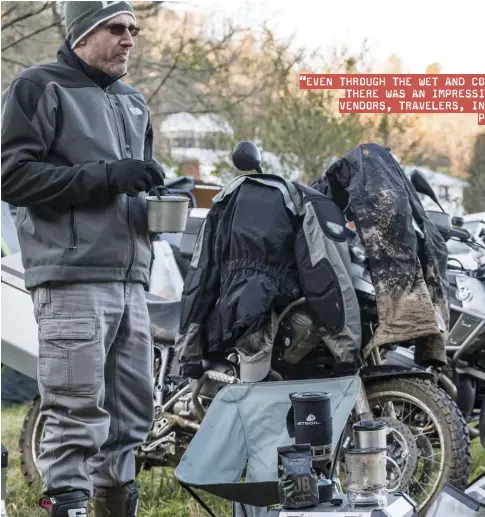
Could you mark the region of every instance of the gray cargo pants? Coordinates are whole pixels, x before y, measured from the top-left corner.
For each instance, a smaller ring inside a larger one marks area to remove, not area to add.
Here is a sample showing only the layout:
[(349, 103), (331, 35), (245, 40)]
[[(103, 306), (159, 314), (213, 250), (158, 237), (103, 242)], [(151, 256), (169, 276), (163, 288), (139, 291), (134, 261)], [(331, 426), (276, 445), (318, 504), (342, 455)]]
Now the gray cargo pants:
[(151, 340), (149, 318), (143, 285), (136, 283), (108, 282), (104, 283), (84, 283), (52, 284), (36, 288), (32, 293), (35, 317), (39, 327), (39, 348), (38, 377), (41, 400), (41, 411), (47, 418), (38, 463), (47, 491), (61, 491), (65, 489), (80, 489), (93, 493), (93, 487), (114, 487), (135, 479), (134, 449), (144, 442), (153, 420), (152, 372), (153, 350)]

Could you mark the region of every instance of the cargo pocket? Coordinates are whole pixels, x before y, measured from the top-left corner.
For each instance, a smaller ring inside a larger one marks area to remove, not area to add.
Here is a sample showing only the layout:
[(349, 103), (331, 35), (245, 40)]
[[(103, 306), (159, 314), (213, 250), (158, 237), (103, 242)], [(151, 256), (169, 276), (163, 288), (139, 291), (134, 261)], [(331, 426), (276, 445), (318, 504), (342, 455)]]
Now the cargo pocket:
[(97, 318), (89, 318), (42, 318), (39, 323), (39, 382), (48, 392), (63, 395), (92, 395), (98, 391), (103, 381), (103, 352), (99, 326)]

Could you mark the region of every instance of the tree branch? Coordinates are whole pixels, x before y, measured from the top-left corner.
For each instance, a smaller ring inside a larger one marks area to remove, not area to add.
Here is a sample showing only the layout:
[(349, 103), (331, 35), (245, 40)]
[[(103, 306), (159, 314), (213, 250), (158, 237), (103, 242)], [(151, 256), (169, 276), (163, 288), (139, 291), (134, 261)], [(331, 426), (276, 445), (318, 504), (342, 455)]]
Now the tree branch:
[(147, 100), (148, 105), (166, 83), (170, 76), (176, 68), (181, 55), (186, 44), (185, 41), (187, 26), (187, 16), (184, 17), (183, 29), (180, 42), (179, 49), (171, 66), (164, 78), (163, 77), (159, 84), (150, 95)]
[[(13, 25), (14, 25), (19, 22), (27, 19), (31, 17), (35, 16), (39, 14), (48, 8), (50, 4), (50, 2), (46, 2), (39, 10), (32, 12), (27, 13), (16, 18), (6, 23), (2, 24), (2, 31)], [(9, 11), (12, 12), (13, 8)]]
[(14, 46), (42, 32), (58, 25), (58, 22), (53, 22), (53, 23), (47, 26), (37, 30), (9, 44), (4, 47), (1, 48), (1, 52), (4, 52)]
[(14, 4), (10, 9), (3, 13), (2, 14), (2, 20), (7, 18), (12, 12), (16, 10), (19, 6), (18, 2), (14, 2)]
[[(234, 100), (223, 105), (219, 107), (211, 105), (205, 101), (205, 95), (197, 95), (196, 97), (199, 102), (205, 108), (199, 109), (191, 109), (185, 110), (192, 114), (198, 114), (221, 113), (230, 111), (233, 107), (239, 104), (245, 100), (255, 95), (257, 92), (262, 90), (264, 86), (261, 87), (255, 87), (245, 94), (241, 95)], [(154, 113), (154, 116), (163, 116), (179, 112), (171, 110), (169, 111), (163, 111)], [(231, 97), (234, 98), (233, 94)]]
[(59, 12), (58, 10), (58, 6), (57, 2), (53, 2), (51, 10), (54, 21), (58, 24), (57, 27), (59, 35), (61, 40), (64, 39), (64, 33), (62, 25), (62, 16)]
[[(136, 13), (145, 11), (149, 11), (153, 9), (156, 9), (162, 5), (163, 4), (168, 2), (164, 1), (152, 1), (150, 2), (138, 2), (134, 3), (134, 10)], [(142, 4), (148, 4), (146, 5), (140, 5)]]
[(2, 61), (8, 62), (13, 64), (21, 66), (25, 68), (27, 68), (31, 66), (31, 64), (22, 63), (22, 62), (14, 60), (4, 56), (2, 56)]

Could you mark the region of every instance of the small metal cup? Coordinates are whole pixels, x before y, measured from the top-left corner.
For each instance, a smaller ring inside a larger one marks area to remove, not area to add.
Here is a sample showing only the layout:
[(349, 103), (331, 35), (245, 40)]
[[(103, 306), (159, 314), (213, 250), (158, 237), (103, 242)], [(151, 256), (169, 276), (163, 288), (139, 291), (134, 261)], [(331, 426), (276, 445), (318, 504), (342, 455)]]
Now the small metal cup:
[(353, 425), (353, 430), (355, 447), (360, 449), (375, 448), (381, 448), (385, 449), (387, 446), (387, 437), (388, 427), (385, 422), (376, 420), (370, 421), (363, 420)]
[(175, 233), (184, 232), (187, 219), (189, 199), (183, 196), (167, 195), (162, 195), (159, 200), (157, 196), (147, 196), (148, 224), (148, 231), (151, 233)]

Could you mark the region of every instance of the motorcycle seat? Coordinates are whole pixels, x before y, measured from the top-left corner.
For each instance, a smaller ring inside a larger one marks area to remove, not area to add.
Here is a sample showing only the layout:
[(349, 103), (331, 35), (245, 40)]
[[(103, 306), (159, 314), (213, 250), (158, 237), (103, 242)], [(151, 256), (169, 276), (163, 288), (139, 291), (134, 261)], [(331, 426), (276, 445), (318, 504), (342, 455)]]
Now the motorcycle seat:
[(150, 293), (146, 293), (146, 298), (153, 336), (155, 341), (167, 344), (173, 344), (179, 327), (179, 323), (181, 307), (181, 301), (166, 300)]

